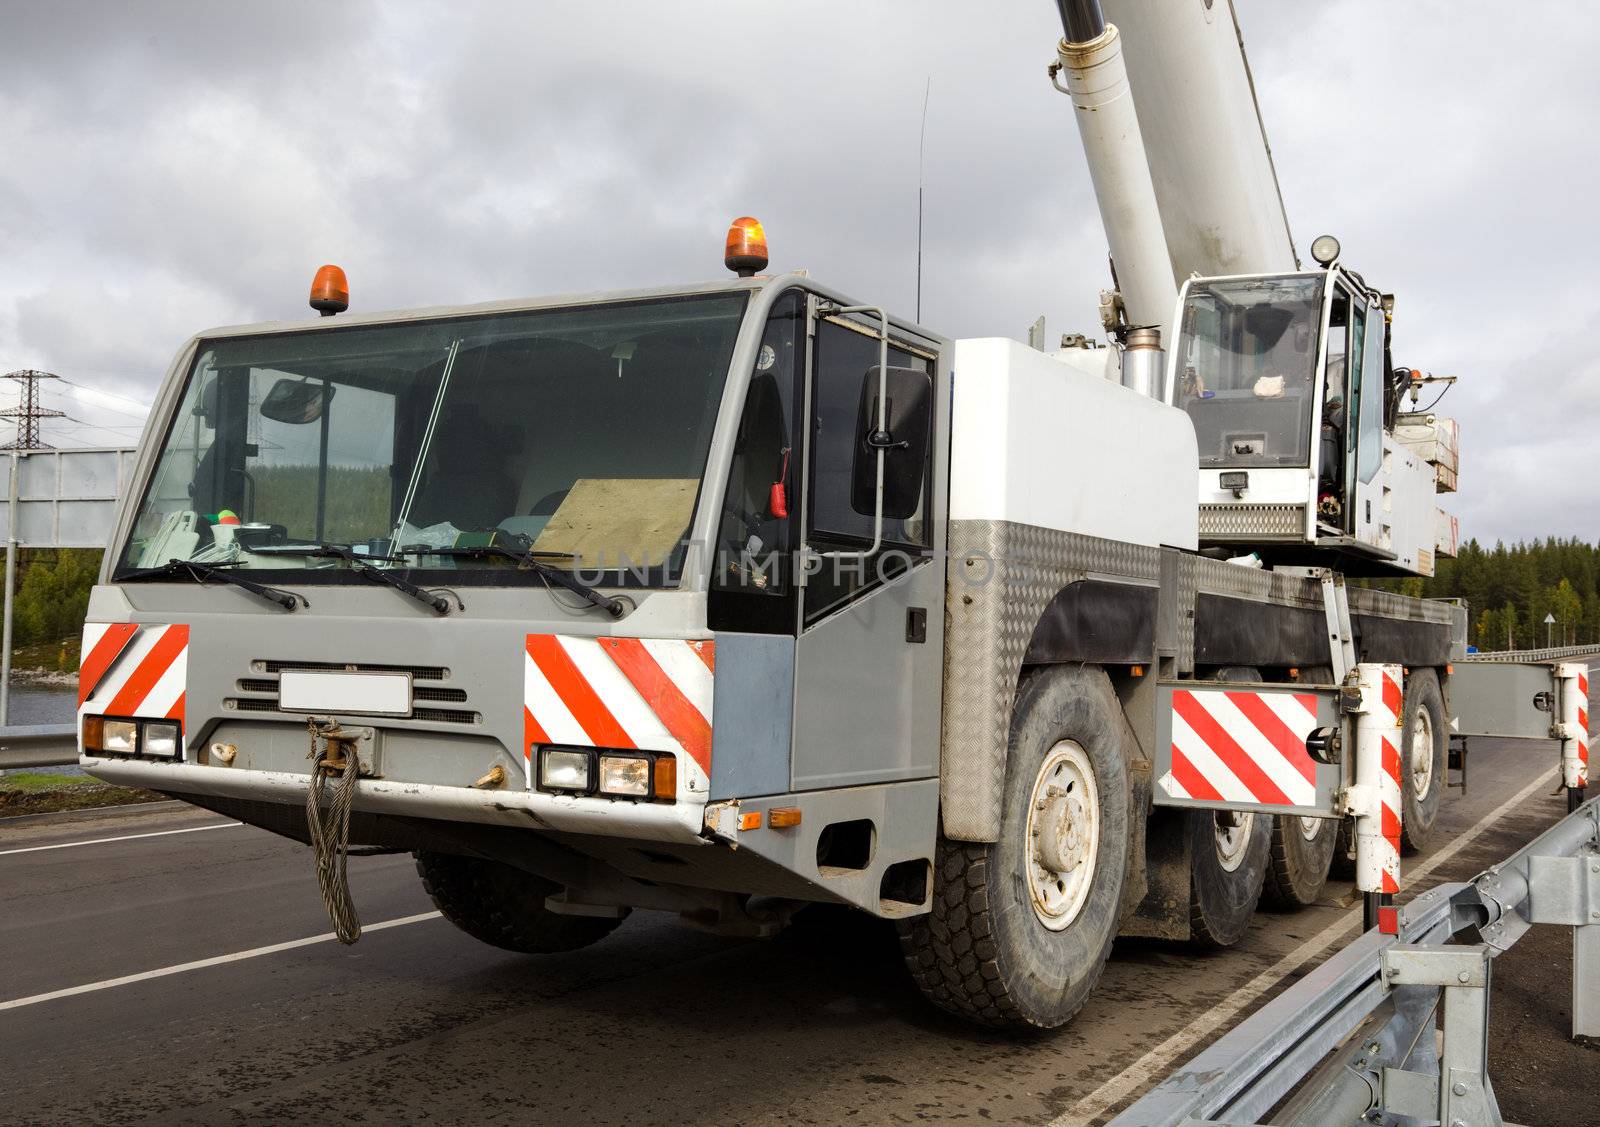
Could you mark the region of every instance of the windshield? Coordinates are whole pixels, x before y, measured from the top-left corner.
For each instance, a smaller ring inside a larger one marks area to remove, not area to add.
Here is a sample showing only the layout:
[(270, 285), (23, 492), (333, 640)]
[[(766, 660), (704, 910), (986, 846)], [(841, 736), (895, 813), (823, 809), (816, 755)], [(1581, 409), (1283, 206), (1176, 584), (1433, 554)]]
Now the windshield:
[[(203, 341), (119, 563), (119, 571), (156, 566), (175, 559), (231, 564), (236, 568), (349, 573), (350, 561), (335, 554), (299, 555), (295, 546), (338, 545), (384, 568), (460, 569), (490, 583), (526, 550), (554, 566), (607, 574), (599, 582), (658, 586), (676, 583), (746, 295), (722, 294)], [(506, 548), (509, 552), (460, 552), (460, 548)]]
[(1177, 403), (1186, 410), (1195, 426), (1201, 466), (1308, 466), (1313, 393), (1324, 279), (1322, 274), (1279, 277), (1190, 282), (1183, 307), (1177, 357)]

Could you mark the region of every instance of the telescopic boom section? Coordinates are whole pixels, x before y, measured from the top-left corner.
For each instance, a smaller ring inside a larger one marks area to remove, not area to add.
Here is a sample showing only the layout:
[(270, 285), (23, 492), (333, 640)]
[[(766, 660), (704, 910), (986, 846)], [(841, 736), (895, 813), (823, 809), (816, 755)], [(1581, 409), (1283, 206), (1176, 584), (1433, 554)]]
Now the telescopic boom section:
[(1180, 280), (1196, 273), (1206, 277), (1250, 273), (1281, 273), (1299, 269), (1294, 246), (1232, 0), (1176, 3), (1171, 0), (1105, 0), (1104, 14), (1122, 34), (1127, 73), (1137, 108), (1145, 157), (1154, 188), (1173, 275)]
[(1072, 43), (1086, 43), (1098, 37), (1105, 30), (1105, 20), (1099, 0), (1057, 0), (1063, 27), (1065, 40)]
[(1160, 326), (1163, 338), (1169, 337), (1176, 296), (1174, 273), (1122, 51), (1121, 37), (1116, 27), (1105, 22), (1098, 0), (1058, 0), (1065, 35), (1051, 70), (1059, 88), (1071, 97), (1129, 326)]

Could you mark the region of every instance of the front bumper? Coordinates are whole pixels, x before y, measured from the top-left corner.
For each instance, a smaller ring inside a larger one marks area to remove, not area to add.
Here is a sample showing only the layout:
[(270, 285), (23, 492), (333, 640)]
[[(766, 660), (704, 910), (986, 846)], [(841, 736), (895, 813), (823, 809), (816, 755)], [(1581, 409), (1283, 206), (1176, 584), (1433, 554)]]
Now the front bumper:
[[(663, 842), (706, 844), (702, 835), (704, 805), (695, 802), (666, 805), (505, 789), (488, 790), (365, 777), (358, 782), (353, 808), (366, 812)], [(86, 755), (79, 757), (82, 768), (105, 781), (155, 790), (176, 795), (197, 794), (291, 805), (304, 804), (309, 784), (309, 774)]]

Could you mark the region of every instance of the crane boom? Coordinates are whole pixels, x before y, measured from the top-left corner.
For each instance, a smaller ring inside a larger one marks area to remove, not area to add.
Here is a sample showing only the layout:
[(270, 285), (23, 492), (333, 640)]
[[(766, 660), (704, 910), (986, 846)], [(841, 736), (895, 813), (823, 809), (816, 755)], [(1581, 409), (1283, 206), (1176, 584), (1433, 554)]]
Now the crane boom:
[[(1072, 100), (1112, 258), (1115, 297), (1102, 297), (1102, 317), (1117, 346), (1105, 368), (1128, 387), (1182, 408), (1194, 426), (1200, 459), (1200, 538), (1204, 546), (1291, 567), (1337, 560), (1344, 570), (1370, 574), (1433, 574), (1435, 554), (1455, 554), (1456, 523), (1433, 504), (1436, 493), (1454, 491), (1458, 468), (1454, 424), (1426, 413), (1400, 413), (1400, 396), (1415, 374), (1393, 367), (1389, 338), (1394, 301), (1340, 262), (1338, 241), (1325, 235), (1312, 244), (1313, 270), (1298, 262), (1232, 0), (1057, 0), (1064, 33), (1049, 73)], [(1062, 362), (1088, 367), (1071, 349), (1062, 349)]]

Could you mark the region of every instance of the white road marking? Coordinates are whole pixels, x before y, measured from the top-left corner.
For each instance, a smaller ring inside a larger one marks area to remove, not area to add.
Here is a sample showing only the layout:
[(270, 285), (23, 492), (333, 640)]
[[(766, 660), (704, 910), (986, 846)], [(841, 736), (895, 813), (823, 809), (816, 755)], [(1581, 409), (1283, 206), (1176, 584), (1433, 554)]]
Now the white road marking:
[(242, 826), (241, 822), (224, 823), (177, 829), (45, 845), (5, 850), (0, 850), (0, 856), (5, 856), (43, 851), (94, 845), (181, 834)]
[[(1227, 1000), (1158, 1045), (1052, 1121), (1049, 1127), (1084, 1127), (1160, 1075), (1172, 1071), (1175, 1061), (1187, 1061), (1199, 1048), (1277, 986), (1283, 978), (1359, 929), (1361, 916), (1340, 919), (1300, 945), (1236, 990)], [(1551, 787), (1551, 771), (1545, 770), (1501, 807), (1491, 811), (1444, 849), (1401, 876), (1408, 885), (1423, 878), (1458, 853), (1503, 817), (1506, 809), (1516, 807), (1543, 788)]]
[[(183, 973), (232, 963), (332, 941), (338, 937), (332, 932), (323, 934), (165, 967), (21, 998), (0, 1002), (0, 1011), (16, 1009), (51, 1001)], [(404, 926), (440, 917), (438, 910), (384, 921), (362, 926), (363, 934)]]

